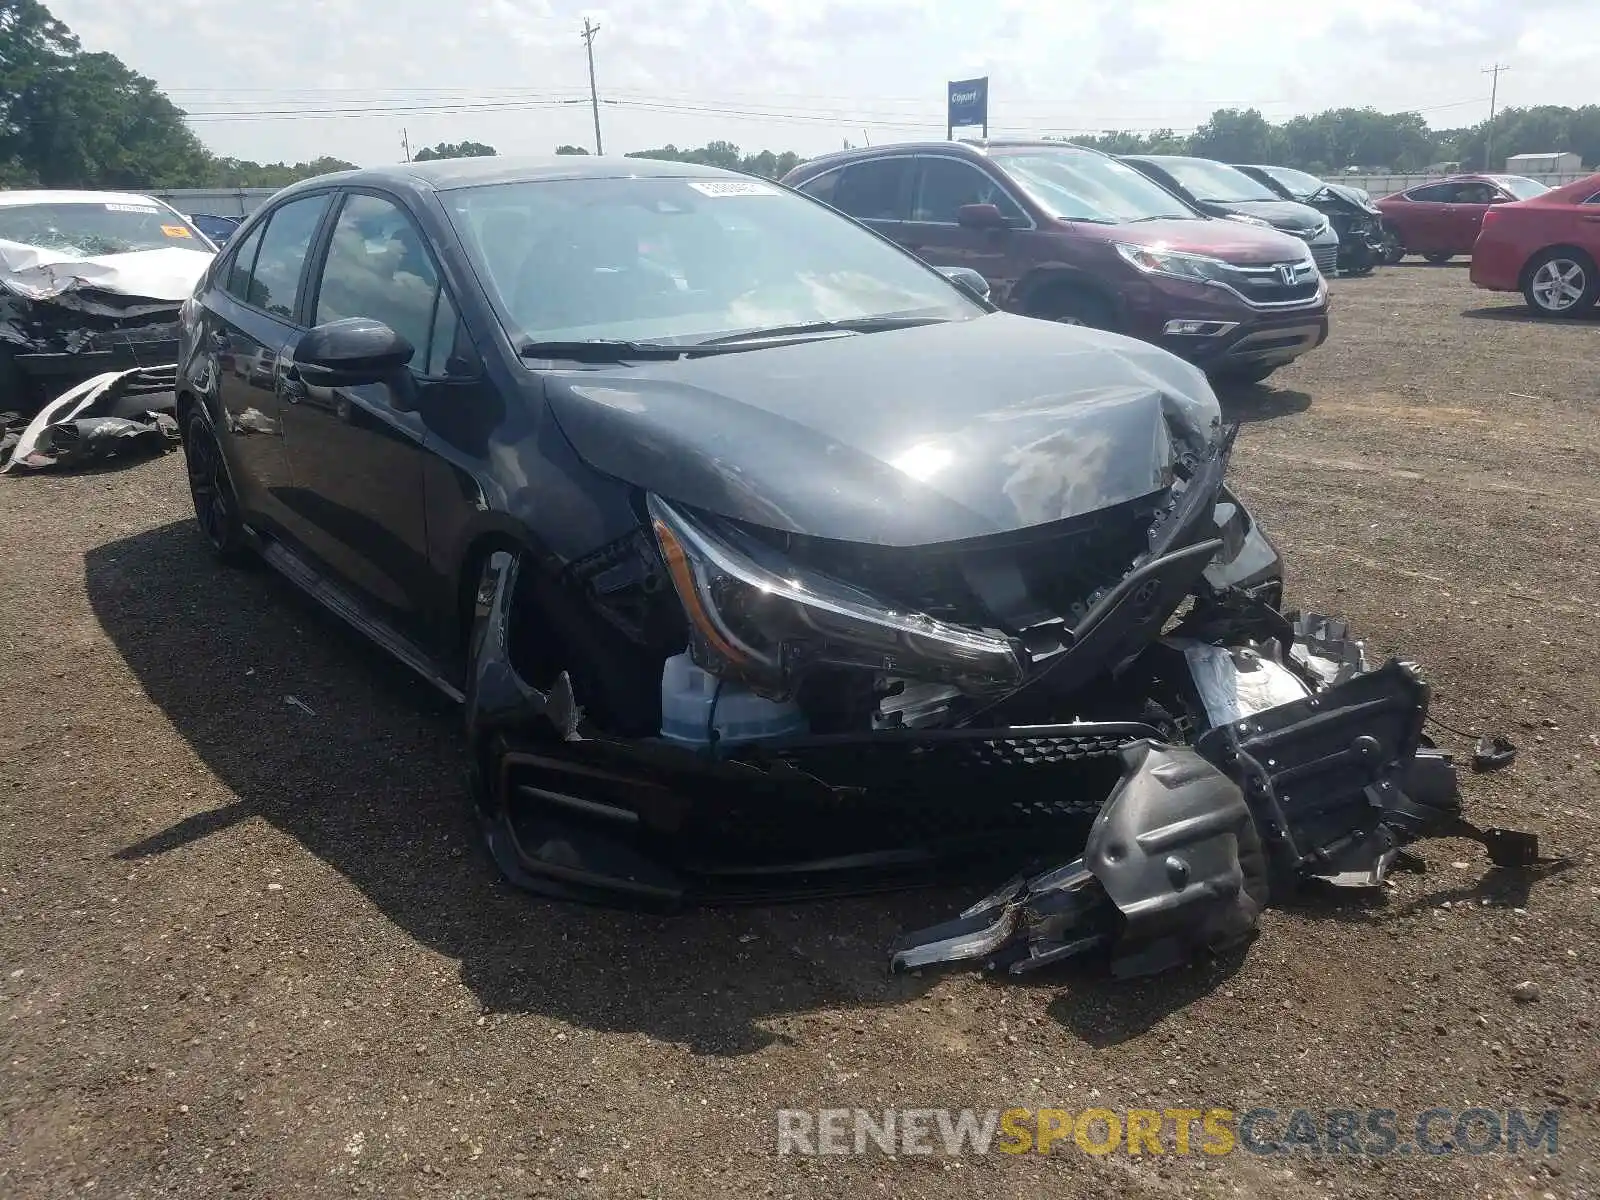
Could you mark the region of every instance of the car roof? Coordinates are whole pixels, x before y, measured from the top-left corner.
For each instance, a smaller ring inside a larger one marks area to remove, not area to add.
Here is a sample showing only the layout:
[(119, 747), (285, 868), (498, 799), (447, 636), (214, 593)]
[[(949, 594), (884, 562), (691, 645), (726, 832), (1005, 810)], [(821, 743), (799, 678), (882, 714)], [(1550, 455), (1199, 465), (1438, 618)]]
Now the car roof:
[(420, 187), (437, 191), (496, 184), (578, 179), (687, 178), (748, 179), (743, 173), (698, 164), (618, 156), (550, 155), (542, 156), (489, 156), (404, 163), (359, 169), (316, 177), (296, 185), (337, 183)]
[(986, 158), (995, 150), (1021, 149), (1072, 150), (1077, 152), (1105, 156), (1104, 152), (1068, 141), (1044, 139), (990, 139), (923, 140), (880, 144), (833, 151), (808, 160), (794, 168), (792, 175), (812, 175), (854, 161), (894, 154), (942, 154), (973, 158)]
[(148, 195), (122, 192), (86, 190), (0, 190), (0, 207), (7, 207), (31, 204), (102, 204), (106, 203), (165, 207), (164, 203)]

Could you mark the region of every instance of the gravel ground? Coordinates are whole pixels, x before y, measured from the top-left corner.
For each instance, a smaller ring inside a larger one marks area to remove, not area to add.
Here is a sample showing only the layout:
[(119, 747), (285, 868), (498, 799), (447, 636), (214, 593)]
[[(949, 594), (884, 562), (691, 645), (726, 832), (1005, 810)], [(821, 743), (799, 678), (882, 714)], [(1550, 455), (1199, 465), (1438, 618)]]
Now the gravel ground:
[[(450, 708), (266, 572), (215, 568), (191, 526), (180, 455), (104, 473), (0, 480), (0, 1012), (0, 1196), (418, 1195), (1097, 1196), (1587, 1197), (1600, 1192), (1596, 817), (1600, 788), (1600, 666), (1596, 659), (1600, 320), (1537, 325), (1516, 304), (1472, 290), (1462, 268), (1407, 265), (1336, 284), (1336, 332), (1327, 347), (1227, 404), (1246, 425), (1235, 456), (1237, 485), (1286, 552), (1294, 600), (1356, 621), (1379, 653), (1399, 649), (1428, 669), (1438, 714), (1460, 729), (1505, 731), (1522, 749), (1512, 769), (1464, 782), (1473, 816), (1533, 831), (1577, 865), (1532, 884), (1492, 873), (1471, 843), (1425, 843), (1426, 875), (1403, 875), (1379, 902), (1314, 901), (1269, 914), (1247, 954), (1131, 987), (1081, 968), (1021, 987), (967, 975), (890, 978), (883, 949), (896, 932), (943, 916), (954, 896), (935, 894), (657, 919), (541, 903), (499, 884), (470, 835), (455, 720)], [(1344, 1158), (1056, 1153), (1052, 1155), (777, 1157), (775, 1109), (1063, 1107), (1392, 1108), (1409, 1118), (1430, 1106), (1557, 1109), (1559, 1153)]]

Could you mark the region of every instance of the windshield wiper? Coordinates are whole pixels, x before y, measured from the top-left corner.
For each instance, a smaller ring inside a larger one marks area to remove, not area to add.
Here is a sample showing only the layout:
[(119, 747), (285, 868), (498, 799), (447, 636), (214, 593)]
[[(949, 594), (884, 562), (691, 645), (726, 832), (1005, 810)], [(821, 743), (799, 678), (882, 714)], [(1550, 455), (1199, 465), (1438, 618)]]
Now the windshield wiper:
[(614, 339), (590, 339), (586, 340), (531, 340), (517, 347), (520, 357), (535, 359), (568, 359), (581, 362), (602, 363), (618, 363), (633, 360), (676, 360), (683, 356), (684, 348), (665, 344)]
[(822, 321), (758, 328), (714, 337), (693, 343), (685, 349), (692, 353), (702, 348), (813, 334), (848, 333), (866, 333), (940, 323), (948, 318), (923, 316), (878, 316), (835, 321)]

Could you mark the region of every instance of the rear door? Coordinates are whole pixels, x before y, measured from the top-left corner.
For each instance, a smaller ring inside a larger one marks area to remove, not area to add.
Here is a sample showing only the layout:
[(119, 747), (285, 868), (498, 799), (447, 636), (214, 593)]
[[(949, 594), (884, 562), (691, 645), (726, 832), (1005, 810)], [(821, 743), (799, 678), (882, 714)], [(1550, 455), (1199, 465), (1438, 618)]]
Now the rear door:
[[(1002, 182), (991, 173), (966, 160), (946, 155), (929, 154), (917, 156), (910, 219), (902, 225), (898, 240), (930, 264), (941, 267), (969, 267), (988, 279), (994, 301), (1000, 304), (1014, 287), (1023, 270), (1022, 236), (1018, 231), (1033, 224)], [(958, 220), (960, 207), (971, 204), (994, 204), (1012, 224), (1010, 228), (978, 229), (963, 227)]]
[(295, 198), (275, 208), (230, 253), (214, 276), (202, 318), (203, 352), (213, 356), (224, 441), (242, 502), (253, 516), (281, 532), (286, 526), (292, 492), (283, 439), (281, 398), (277, 389), (277, 361), (286, 344), (296, 335), (295, 311), (308, 252), (328, 207), (331, 193), (323, 192)]
[(827, 203), (904, 245), (906, 223), (909, 213), (914, 160), (908, 155), (887, 155), (845, 165), (827, 185), (830, 195)]

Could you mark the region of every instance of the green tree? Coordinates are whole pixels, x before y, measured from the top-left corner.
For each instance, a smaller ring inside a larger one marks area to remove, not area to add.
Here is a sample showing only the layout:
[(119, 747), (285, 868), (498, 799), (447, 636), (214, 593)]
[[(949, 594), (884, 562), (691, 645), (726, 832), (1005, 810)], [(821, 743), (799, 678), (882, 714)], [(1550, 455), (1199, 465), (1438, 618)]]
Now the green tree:
[(557, 147), (555, 153), (558, 155), (588, 155), (589, 151), (584, 147), (568, 144), (564, 144)]
[(436, 146), (419, 150), (413, 157), (413, 161), (421, 162), (448, 159), (496, 156), (498, 152), (491, 146), (471, 141), (464, 141), (457, 143), (441, 143)]
[(1259, 110), (1252, 108), (1247, 110), (1220, 109), (1188, 139), (1188, 152), (1193, 155), (1230, 163), (1272, 163), (1280, 157), (1280, 141), (1277, 130), (1265, 120)]

